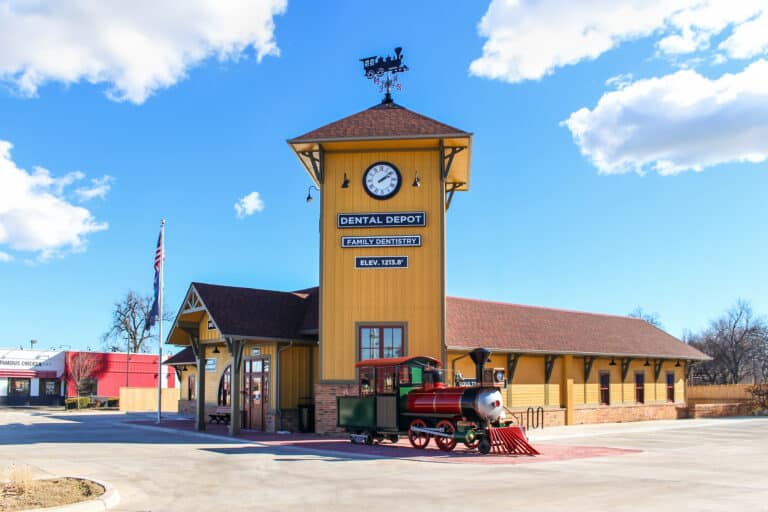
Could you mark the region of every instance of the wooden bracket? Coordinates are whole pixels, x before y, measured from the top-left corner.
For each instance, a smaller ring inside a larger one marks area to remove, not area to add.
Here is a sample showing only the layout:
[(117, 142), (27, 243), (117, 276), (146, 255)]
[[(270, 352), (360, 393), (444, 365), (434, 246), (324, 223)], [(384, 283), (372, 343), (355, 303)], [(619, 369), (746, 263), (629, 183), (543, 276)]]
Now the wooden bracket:
[(591, 372), (593, 364), (596, 358), (595, 356), (584, 356), (584, 381), (588, 383)]
[(545, 355), (545, 384), (549, 384), (554, 366), (555, 361), (558, 356), (556, 355)]
[(654, 382), (658, 382), (662, 368), (663, 362), (664, 361), (660, 359), (656, 359), (655, 361), (654, 359)]
[(507, 354), (507, 372), (508, 376), (507, 381), (511, 386), (516, 369), (521, 354), (517, 353), (513, 353), (511, 354)]
[(622, 381), (623, 383), (626, 379), (626, 378), (632, 358), (622, 358), (621, 361), (621, 371)]
[(318, 150), (302, 151), (300, 153), (301, 155), (308, 159), (312, 167), (313, 172), (319, 184), (323, 184), (324, 174), (324, 153), (322, 145), (318, 145)]
[(224, 339), (227, 346), (228, 351), (232, 357), (233, 361), (233, 370), (235, 370), (238, 376), (241, 368), (243, 354), (244, 344), (243, 340), (239, 339), (229, 338), (229, 337)]

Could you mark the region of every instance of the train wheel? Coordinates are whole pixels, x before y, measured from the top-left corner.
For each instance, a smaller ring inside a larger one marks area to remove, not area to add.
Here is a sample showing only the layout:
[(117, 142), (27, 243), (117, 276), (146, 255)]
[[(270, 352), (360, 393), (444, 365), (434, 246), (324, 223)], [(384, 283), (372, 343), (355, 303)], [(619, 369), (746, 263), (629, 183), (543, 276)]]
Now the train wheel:
[(423, 428), (427, 427), (426, 423), (421, 419), (417, 418), (412, 421), (409, 426), (408, 436), (409, 440), (413, 447), (420, 449), (424, 449), (428, 444), (430, 439), (430, 435), (426, 433), (422, 432), (415, 432), (410, 428), (413, 427)]
[(388, 440), (392, 443), (395, 444), (398, 442), (399, 438), (400, 437), (396, 434), (392, 434), (387, 436)]
[(457, 443), (457, 442), (454, 436), (456, 429), (453, 423), (448, 420), (442, 420), (437, 423), (436, 428), (443, 431), (443, 432), (452, 436), (448, 437), (435, 436), (435, 441), (441, 451), (450, 451), (454, 449)]
[(484, 436), (479, 440), (478, 445), (478, 452), (484, 455), (490, 453), (491, 449), (491, 443), (490, 439), (486, 436)]
[(470, 450), (474, 449), (478, 447), (479, 441), (475, 430), (470, 430), (466, 432), (465, 437), (464, 445)]

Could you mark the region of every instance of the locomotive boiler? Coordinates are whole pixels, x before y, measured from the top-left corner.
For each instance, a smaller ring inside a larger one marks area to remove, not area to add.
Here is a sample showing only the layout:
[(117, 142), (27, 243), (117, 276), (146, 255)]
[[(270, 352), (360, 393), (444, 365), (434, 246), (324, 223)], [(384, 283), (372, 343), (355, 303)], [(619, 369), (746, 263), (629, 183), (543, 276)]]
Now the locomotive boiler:
[(349, 431), (352, 442), (370, 444), (388, 439), (396, 443), (400, 436), (407, 436), (414, 448), (425, 448), (432, 438), (441, 450), (450, 451), (460, 442), (470, 449), (477, 448), (480, 453), (489, 453), (494, 443), (494, 429), (500, 431), (507, 425), (501, 389), (507, 385), (505, 368), (485, 368), (491, 352), (486, 349), (479, 348), (469, 352), (476, 369), (475, 379), (464, 379), (460, 386), (447, 386), (443, 381), (440, 361), (424, 356), (366, 360), (357, 363), (359, 378), (359, 396), (337, 397), (337, 425)]

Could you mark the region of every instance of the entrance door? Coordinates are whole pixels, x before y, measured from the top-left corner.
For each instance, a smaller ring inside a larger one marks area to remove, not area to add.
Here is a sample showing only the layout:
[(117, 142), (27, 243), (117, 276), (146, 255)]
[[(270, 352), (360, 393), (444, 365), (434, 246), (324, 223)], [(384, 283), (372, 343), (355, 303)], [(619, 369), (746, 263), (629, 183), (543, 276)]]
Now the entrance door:
[(264, 430), (264, 417), (268, 404), (269, 365), (267, 359), (249, 359), (244, 361), (243, 384), (244, 406), (245, 413), (244, 422), (244, 428), (260, 430)]

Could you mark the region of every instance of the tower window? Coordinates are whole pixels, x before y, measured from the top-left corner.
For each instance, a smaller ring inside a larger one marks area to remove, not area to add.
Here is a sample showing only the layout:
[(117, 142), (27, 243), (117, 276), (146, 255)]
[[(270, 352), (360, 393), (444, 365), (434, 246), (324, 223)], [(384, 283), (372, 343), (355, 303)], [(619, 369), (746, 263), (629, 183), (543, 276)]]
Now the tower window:
[(366, 325), (359, 327), (359, 360), (399, 357), (404, 356), (403, 330), (403, 326), (382, 326)]

